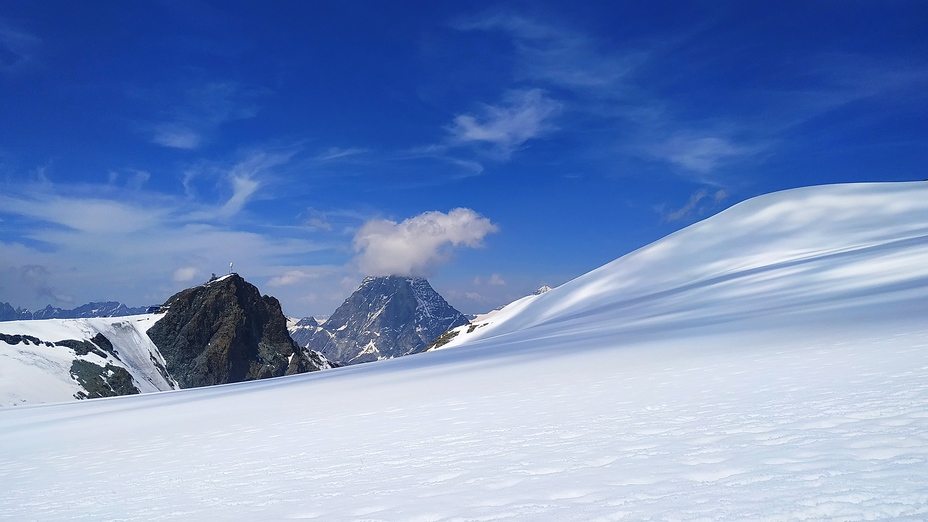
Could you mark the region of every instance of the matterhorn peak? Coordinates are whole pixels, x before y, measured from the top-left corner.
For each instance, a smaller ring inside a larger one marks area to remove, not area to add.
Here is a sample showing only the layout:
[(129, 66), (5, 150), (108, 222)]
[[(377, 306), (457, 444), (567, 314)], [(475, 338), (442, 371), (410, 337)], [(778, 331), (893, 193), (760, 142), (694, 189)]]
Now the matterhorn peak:
[(305, 346), (323, 353), (328, 358), (340, 364), (352, 364), (402, 356), (420, 352), (437, 337), (450, 328), (467, 323), (467, 319), (443, 299), (424, 278), (392, 275), (365, 278), (359, 287), (312, 336), (311, 340)]

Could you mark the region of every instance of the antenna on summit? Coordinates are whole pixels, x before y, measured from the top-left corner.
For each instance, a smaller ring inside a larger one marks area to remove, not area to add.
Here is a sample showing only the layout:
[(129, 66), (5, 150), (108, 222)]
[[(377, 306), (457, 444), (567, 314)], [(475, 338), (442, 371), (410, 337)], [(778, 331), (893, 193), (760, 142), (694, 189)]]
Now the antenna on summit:
[(229, 274), (232, 274), (233, 272), (233, 264), (234, 263), (230, 262), (229, 269)]

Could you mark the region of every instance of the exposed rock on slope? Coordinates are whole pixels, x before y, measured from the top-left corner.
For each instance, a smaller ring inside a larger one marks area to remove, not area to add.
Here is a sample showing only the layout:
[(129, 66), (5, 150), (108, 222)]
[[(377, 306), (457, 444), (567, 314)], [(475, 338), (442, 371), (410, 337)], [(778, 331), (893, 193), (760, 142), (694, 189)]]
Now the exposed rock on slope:
[(168, 311), (147, 333), (163, 355), (169, 372), (183, 388), (253, 380), (318, 370), (324, 365), (307, 350), (297, 345), (290, 337), (286, 327), (286, 319), (276, 298), (261, 295), (257, 288), (236, 274), (230, 274), (200, 286), (181, 291), (167, 300)]
[(177, 389), (177, 384), (165, 370), (163, 358), (156, 347), (144, 333), (162, 316), (140, 315), (123, 318), (103, 318), (28, 320), (0, 322), (0, 407), (153, 392)]
[(309, 348), (323, 353), (328, 359), (340, 364), (353, 364), (403, 356), (423, 351), (429, 343), (450, 328), (467, 323), (467, 319), (434, 291), (425, 279), (397, 276), (367, 277), (356, 292), (352, 294), (315, 333), (309, 343)]

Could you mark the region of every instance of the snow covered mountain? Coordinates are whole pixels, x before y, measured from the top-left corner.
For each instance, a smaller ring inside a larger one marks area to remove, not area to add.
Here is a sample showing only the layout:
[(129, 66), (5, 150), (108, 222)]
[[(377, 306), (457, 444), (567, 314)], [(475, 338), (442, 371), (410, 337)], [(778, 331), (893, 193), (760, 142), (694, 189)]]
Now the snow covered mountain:
[(451, 327), (467, 323), (466, 317), (449, 305), (429, 284), (426, 279), (397, 276), (367, 277), (358, 288), (332, 315), (321, 327), (317, 327), (308, 344), (309, 348), (322, 353), (329, 359), (339, 364), (354, 364), (398, 357), (423, 351), (430, 342)]
[(308, 345), (314, 334), (322, 327), (315, 317), (305, 317), (301, 319), (289, 319), (287, 327), (291, 337), (297, 344), (304, 347)]
[(59, 319), (0, 322), (0, 407), (131, 394), (179, 389), (178, 385), (165, 369), (165, 362), (157, 348), (145, 333), (161, 316), (153, 315), (141, 315), (117, 318)]
[(45, 308), (34, 312), (21, 308), (14, 308), (8, 303), (0, 303), (0, 321), (25, 320), (58, 319), (105, 317), (118, 317), (143, 314), (147, 311), (148, 307), (130, 307), (118, 302), (106, 301), (108, 302), (91, 302), (73, 309), (63, 309), (49, 305)]
[[(74, 403), (0, 410), (0, 512), (11, 519), (114, 518), (130, 520), (220, 518), (379, 520), (923, 520), (928, 511), (928, 182), (823, 186), (777, 193), (746, 201), (539, 296), (518, 302), (489, 318), (492, 323), (455, 339), (458, 346), (374, 363), (257, 382)], [(94, 433), (106, 425), (105, 437), (76, 437), (75, 433)]]

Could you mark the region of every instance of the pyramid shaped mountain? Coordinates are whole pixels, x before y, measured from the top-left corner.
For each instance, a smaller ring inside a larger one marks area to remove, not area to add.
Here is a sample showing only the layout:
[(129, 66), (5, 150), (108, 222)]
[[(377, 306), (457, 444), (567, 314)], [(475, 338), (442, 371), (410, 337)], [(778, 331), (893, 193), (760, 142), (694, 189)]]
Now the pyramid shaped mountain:
[(466, 323), (467, 319), (440, 296), (424, 278), (395, 276), (367, 277), (358, 288), (314, 334), (308, 344), (309, 349), (321, 352), (330, 360), (340, 364), (353, 364), (397, 357), (421, 352), (431, 342), (448, 329)]

